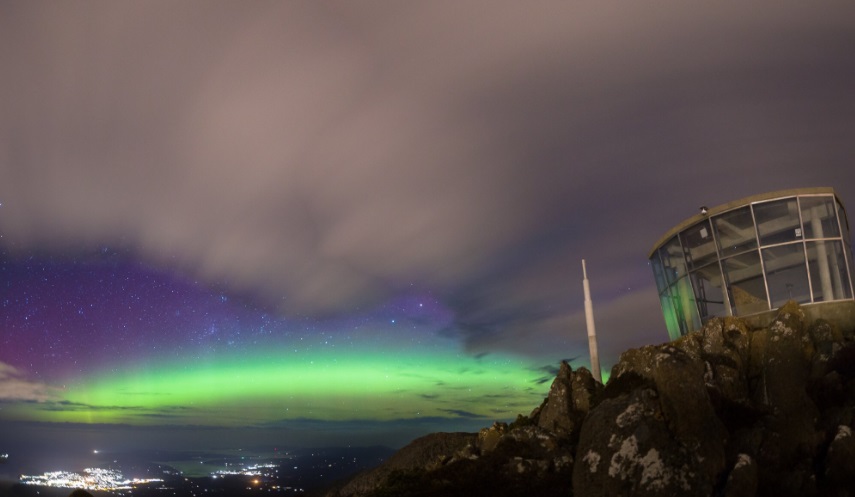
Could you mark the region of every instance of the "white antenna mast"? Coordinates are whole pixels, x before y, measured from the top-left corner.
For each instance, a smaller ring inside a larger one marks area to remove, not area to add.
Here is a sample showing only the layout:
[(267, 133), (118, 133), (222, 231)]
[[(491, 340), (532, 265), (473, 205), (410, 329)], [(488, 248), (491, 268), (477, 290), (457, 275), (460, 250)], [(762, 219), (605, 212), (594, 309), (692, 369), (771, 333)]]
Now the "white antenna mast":
[(598, 355), (596, 335), (593, 313), (592, 300), (591, 301), (589, 281), (587, 277), (585, 260), (582, 258), (583, 278), (584, 301), (589, 349), (592, 372), (593, 377), (598, 383), (602, 383), (602, 379)]

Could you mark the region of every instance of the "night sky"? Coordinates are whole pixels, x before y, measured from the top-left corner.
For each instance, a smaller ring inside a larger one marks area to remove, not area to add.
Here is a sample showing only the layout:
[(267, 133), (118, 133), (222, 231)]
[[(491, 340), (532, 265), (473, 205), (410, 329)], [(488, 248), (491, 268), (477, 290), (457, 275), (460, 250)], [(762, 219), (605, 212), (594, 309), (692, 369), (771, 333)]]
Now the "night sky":
[(668, 340), (646, 254), (666, 230), (699, 210), (753, 194), (795, 187), (832, 186), (852, 212), (855, 199), (855, 3), (778, 2), (695, 4), (680, 2), (158, 2), (1, 2), (0, 13), (0, 448), (33, 433), (50, 433), (53, 443), (210, 445), (246, 441), (301, 445), (367, 443), (399, 445), (426, 431), (471, 430), (530, 411), (540, 403), (562, 358), (575, 367), (588, 366), (580, 261), (587, 259), (604, 372), (626, 348)]

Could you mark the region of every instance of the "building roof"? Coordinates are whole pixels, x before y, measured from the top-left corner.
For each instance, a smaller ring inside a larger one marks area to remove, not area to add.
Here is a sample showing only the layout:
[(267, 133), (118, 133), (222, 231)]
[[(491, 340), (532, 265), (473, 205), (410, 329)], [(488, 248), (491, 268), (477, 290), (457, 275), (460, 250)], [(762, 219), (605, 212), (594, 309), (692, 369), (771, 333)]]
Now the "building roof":
[(790, 189), (764, 193), (754, 195), (720, 205), (709, 209), (705, 215), (699, 213), (683, 221), (672, 228), (659, 239), (650, 251), (648, 255), (648, 259), (652, 257), (654, 253), (674, 236), (680, 232), (696, 224), (705, 219), (718, 214), (754, 203), (781, 198), (802, 195), (806, 195), (833, 194), (838, 202), (842, 203), (833, 188), (829, 187), (811, 187), (805, 188)]

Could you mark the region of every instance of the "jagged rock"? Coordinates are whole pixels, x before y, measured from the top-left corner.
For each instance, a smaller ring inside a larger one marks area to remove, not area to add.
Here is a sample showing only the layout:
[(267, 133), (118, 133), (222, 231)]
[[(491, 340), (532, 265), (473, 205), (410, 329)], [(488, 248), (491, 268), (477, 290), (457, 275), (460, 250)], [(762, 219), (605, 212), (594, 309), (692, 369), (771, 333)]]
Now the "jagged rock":
[(397, 452), (377, 468), (359, 474), (340, 488), (333, 491), (328, 495), (340, 497), (357, 496), (365, 495), (378, 489), (393, 472), (400, 470), (410, 470), (416, 468), (437, 467), (437, 461), (451, 460), (455, 454), (468, 446), (472, 446), (476, 443), (477, 435), (472, 433), (434, 433), (415, 440)]
[(575, 412), (583, 418), (591, 409), (593, 400), (597, 394), (603, 390), (603, 386), (599, 380), (595, 379), (590, 371), (586, 367), (581, 367), (574, 372), (571, 376), (571, 389), (572, 407)]
[(527, 459), (520, 457), (514, 457), (512, 461), (505, 465), (506, 471), (515, 472), (519, 474), (530, 473), (534, 473), (538, 475), (543, 475), (550, 469), (550, 461), (535, 459)]
[[(559, 436), (554, 433), (534, 425), (513, 428), (503, 435), (496, 446), (493, 455), (506, 458), (505, 468), (520, 474), (533, 474), (539, 477), (565, 473), (569, 474), (572, 469), (573, 459), (572, 447), (564, 443), (564, 438)], [(569, 480), (566, 485), (569, 489)]]
[(527, 426), (512, 430), (505, 435), (499, 442), (499, 447), (506, 446), (513, 443), (515, 449), (518, 453), (523, 451), (529, 454), (538, 454), (540, 455), (553, 453), (562, 446), (561, 439), (552, 432), (543, 429), (537, 426)]
[(456, 452), (453, 457), (447, 460), (447, 463), (452, 463), (461, 460), (474, 460), (480, 458), (480, 451), (475, 444), (470, 443), (465, 446)]
[(738, 454), (736, 462), (731, 472), (728, 476), (725, 488), (724, 497), (754, 497), (757, 493), (758, 482), (757, 465), (755, 461), (748, 454)]
[[(697, 454), (705, 478), (713, 481), (725, 466), (724, 446), (728, 436), (727, 430), (717, 416), (705, 386), (705, 366), (701, 360), (676, 345), (667, 344), (660, 346), (650, 346), (632, 350), (622, 355), (618, 364), (613, 368), (612, 377), (619, 378), (623, 375), (634, 374), (649, 381), (654, 385), (662, 415), (671, 435), (686, 449)], [(699, 430), (700, 425), (705, 429)]]
[(640, 388), (603, 401), (593, 410), (582, 427), (573, 474), (573, 495), (577, 497), (637, 496), (710, 495), (713, 489), (713, 480), (707, 477), (699, 455), (675, 439), (666, 421), (657, 392), (651, 388)]
[(481, 429), (478, 434), (477, 445), (482, 452), (488, 452), (494, 449), (498, 444), (501, 438), (508, 430), (508, 426), (506, 423), (496, 422), (489, 428)]
[(855, 343), (839, 344), (834, 348), (834, 352), (827, 366), (829, 371), (825, 376), (811, 382), (809, 393), (822, 415), (816, 429), (823, 431), (831, 437), (835, 434), (838, 426), (855, 426)]
[[(806, 330), (803, 311), (795, 303), (789, 302), (782, 308), (767, 330), (756, 332), (752, 342), (752, 353), (761, 377), (753, 399), (769, 409), (769, 413), (758, 427), (763, 434), (759, 451), (754, 454), (760, 468), (760, 486), (780, 496), (802, 496), (809, 490), (814, 477), (810, 462), (818, 450), (823, 437), (815, 429), (819, 415), (818, 409), (807, 393), (812, 356), (815, 350)], [(762, 340), (762, 347), (755, 347), (756, 340)]]
[(849, 426), (839, 426), (827, 452), (825, 464), (825, 476), (834, 487), (855, 489), (855, 435)]
[(566, 361), (562, 361), (558, 374), (552, 384), (545, 403), (532, 414), (532, 418), (536, 417), (538, 426), (561, 436), (568, 436), (576, 430), (591, 407), (591, 400), (602, 387), (592, 376), (586, 368), (580, 368), (574, 372)]
[(830, 368), (829, 365), (831, 358), (841, 349), (841, 345), (843, 341), (843, 334), (839, 329), (830, 323), (824, 320), (817, 320), (808, 328), (808, 333), (814, 345), (816, 352), (812, 358), (810, 374), (812, 378), (819, 378), (827, 374)]
[(705, 366), (704, 381), (709, 391), (720, 402), (745, 406), (748, 400), (748, 381), (744, 371), (750, 355), (750, 334), (744, 322), (735, 318), (729, 317), (712, 319), (696, 336), (690, 335), (674, 345), (692, 355), (690, 348), (692, 340), (699, 341), (698, 360), (702, 360)]

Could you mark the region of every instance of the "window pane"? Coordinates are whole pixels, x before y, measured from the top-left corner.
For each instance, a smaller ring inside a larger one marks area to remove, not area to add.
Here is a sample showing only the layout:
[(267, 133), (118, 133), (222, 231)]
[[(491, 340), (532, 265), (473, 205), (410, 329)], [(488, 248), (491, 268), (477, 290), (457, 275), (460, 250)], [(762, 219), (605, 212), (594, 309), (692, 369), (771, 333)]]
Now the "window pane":
[(653, 254), (650, 260), (651, 266), (653, 270), (658, 293), (661, 293), (665, 290), (667, 286), (664, 275), (662, 264), (659, 255), (659, 250)]
[(845, 257), (848, 262), (848, 266), (851, 276), (850, 282), (855, 284), (855, 267), (853, 267), (852, 248), (850, 234), (850, 230), (846, 213), (842, 206), (839, 202), (836, 202), (840, 229), (842, 230), (842, 236), (844, 244), (844, 253)]
[(671, 340), (675, 340), (681, 336), (679, 323), (670, 293), (666, 290), (664, 293), (660, 294), (660, 300), (667, 330)]
[(848, 242), (844, 244), (844, 253), (848, 266), (850, 274), (850, 288), (855, 282), (855, 268), (853, 268), (853, 263), (851, 247), (850, 245), (849, 247)]
[(730, 291), (729, 296), (734, 315), (745, 315), (769, 310), (758, 251), (756, 250), (727, 259), (723, 262), (725, 275), (729, 283)]
[(723, 257), (736, 254), (751, 249), (756, 248), (756, 236), (750, 209), (748, 206), (736, 210), (728, 212), (714, 218), (713, 222), (718, 240), (721, 253)]
[(754, 213), (761, 246), (788, 242), (802, 239), (802, 235), (797, 202), (795, 198), (781, 200), (754, 205)]
[(675, 312), (677, 316), (681, 334), (685, 335), (692, 331), (700, 329), (701, 325), (691, 285), (688, 278), (684, 277), (679, 279), (677, 283), (671, 287), (671, 292), (673, 304), (675, 308)]
[(808, 242), (807, 250), (810, 273), (810, 277), (814, 295), (814, 301), (826, 301), (851, 298), (852, 294), (845, 266), (845, 259), (842, 242), (837, 241), (826, 241), (822, 242)]
[(800, 303), (811, 302), (805, 259), (804, 248), (801, 242), (762, 250), (766, 273), (766, 279), (772, 308), (779, 308), (790, 299)]
[(664, 273), (669, 284), (674, 282), (679, 278), (686, 275), (686, 269), (684, 256), (678, 238), (674, 237), (664, 246), (659, 251)]
[(800, 201), (805, 238), (830, 238), (839, 237), (839, 232), (838, 225), (835, 213), (835, 205), (833, 201), (833, 197), (802, 197)]
[(700, 313), (701, 320), (704, 321), (712, 317), (719, 316), (723, 316), (727, 314), (725, 306), (724, 295), (722, 289), (722, 279), (720, 269), (718, 264), (714, 263), (700, 269), (691, 273), (692, 280)]
[(849, 244), (850, 236), (850, 230), (846, 213), (842, 206), (837, 202), (837, 207), (838, 217), (840, 221), (839, 225), (842, 230), (842, 236)]
[(705, 220), (699, 224), (688, 229), (680, 234), (681, 240), (685, 251), (688, 264), (690, 268), (696, 268), (717, 260), (716, 249), (709, 221)]

